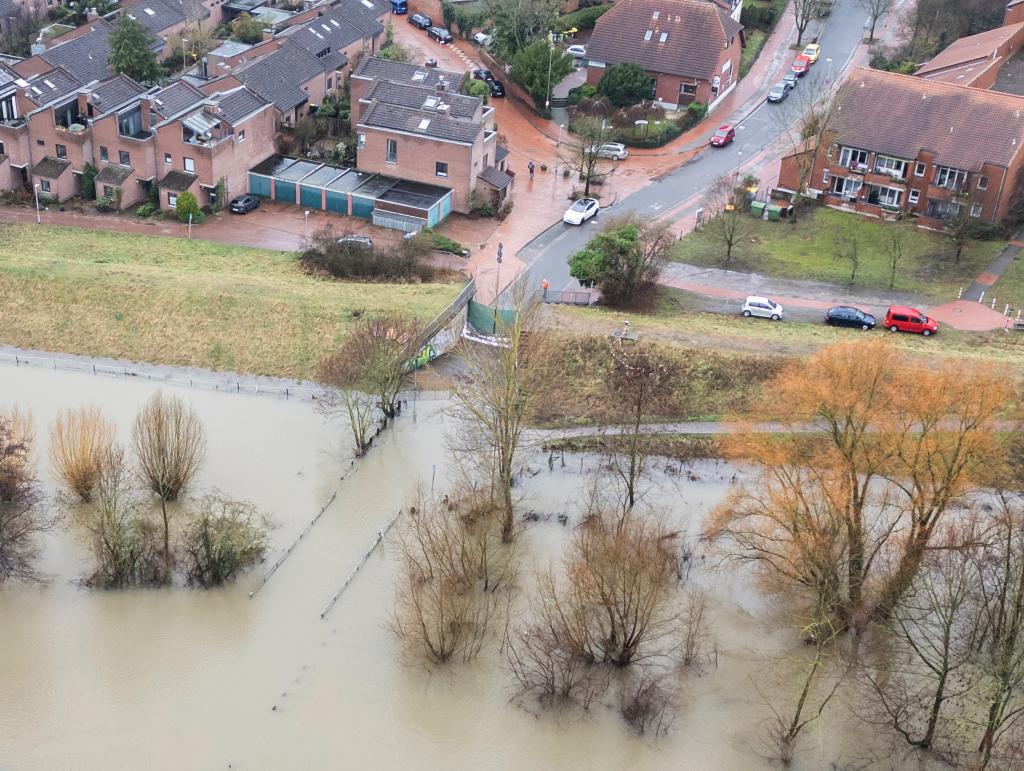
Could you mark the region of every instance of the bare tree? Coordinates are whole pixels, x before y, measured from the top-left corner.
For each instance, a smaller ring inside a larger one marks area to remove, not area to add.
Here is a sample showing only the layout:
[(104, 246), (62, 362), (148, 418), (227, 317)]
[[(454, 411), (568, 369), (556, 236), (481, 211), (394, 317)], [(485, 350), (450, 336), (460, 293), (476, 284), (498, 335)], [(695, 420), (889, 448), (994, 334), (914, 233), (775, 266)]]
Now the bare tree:
[(676, 716), (678, 704), (678, 693), (670, 674), (665, 672), (643, 671), (629, 683), (624, 684), (620, 700), (620, 713), (628, 725), (639, 735), (652, 734), (656, 736), (667, 733)]
[(611, 135), (606, 120), (594, 117), (581, 117), (574, 123), (573, 139), (563, 145), (563, 149), (559, 156), (561, 163), (579, 176), (584, 185), (584, 197), (589, 197), (592, 183), (601, 179), (601, 171), (605, 163), (598, 152), (601, 145), (608, 141)]
[(497, 335), (493, 345), (466, 345), (459, 354), (467, 370), (454, 387), (455, 413), (460, 428), (450, 443), (456, 453), (477, 460), (485, 457), (489, 462), (494, 492), (501, 497), (503, 513), (502, 538), (507, 543), (514, 537), (514, 512), (512, 491), (517, 453), (523, 448), (528, 421), (541, 405), (550, 372), (549, 361), (550, 352), (543, 330), (536, 322), (536, 304), (527, 304), (524, 290), (521, 285), (516, 291), (516, 298), (511, 318), (502, 317), (497, 324)]
[(408, 507), (398, 531), (399, 569), (391, 627), (412, 658), (434, 664), (443, 664), (455, 659), (467, 661), (475, 658), (494, 633), (495, 624), (507, 610), (517, 570), (513, 547), (500, 541), (501, 517), (486, 494), (471, 493), (431, 500), (421, 490), (414, 505)]
[(230, 499), (218, 493), (205, 497), (199, 502), (182, 537), (182, 548), (187, 559), (187, 571), (189, 580), (203, 587), (218, 586), (234, 579), (239, 571), (260, 561), (265, 553), (267, 542), (267, 519), (250, 503)]
[[(778, 117), (778, 124), (791, 154), (795, 156), (798, 171), (797, 196), (795, 203), (799, 204), (801, 197), (805, 196), (817, 158), (826, 151), (840, 114), (841, 94), (827, 89), (816, 95), (813, 91), (796, 89), (791, 93)], [(800, 205), (796, 204), (790, 224), (795, 224)]]
[(194, 409), (176, 396), (166, 396), (159, 390), (141, 409), (135, 420), (132, 435), (139, 477), (149, 490), (159, 497), (163, 527), (164, 581), (170, 581), (172, 562), (170, 543), (170, 520), (173, 514), (166, 504), (177, 500), (182, 493), (194, 480), (205, 458), (206, 442), (202, 425)]
[(859, 0), (861, 8), (868, 14), (870, 25), (869, 42), (874, 42), (876, 26), (878, 21), (892, 6), (893, 0)]
[(30, 417), (26, 413), (15, 410), (0, 410), (0, 585), (7, 579), (39, 580), (40, 576), (33, 566), (38, 554), (38, 536), (55, 524), (41, 512), (41, 495), (35, 475), (32, 456), (33, 434)]
[(888, 234), (888, 239), (886, 243), (886, 250), (887, 262), (890, 272), (890, 289), (894, 289), (898, 269), (904, 259), (906, 247), (906, 229), (898, 224), (893, 224), (890, 228)]
[(709, 236), (724, 250), (723, 264), (727, 265), (731, 263), (735, 246), (749, 236), (752, 228), (752, 223), (747, 202), (747, 193), (740, 185), (738, 177), (734, 174), (726, 174), (719, 178), (706, 190), (703, 205), (708, 217), (702, 229)]
[(856, 235), (852, 232), (844, 235), (837, 235), (833, 240), (836, 259), (846, 262), (850, 265), (850, 275), (848, 283), (851, 287), (855, 282), (860, 265), (860, 260), (859, 241)]
[(820, 0), (793, 0), (792, 9), (797, 35), (796, 45), (801, 46), (804, 33), (817, 12), (820, 4)]
[(709, 623), (710, 599), (706, 591), (698, 589), (689, 592), (681, 619), (681, 636), (679, 654), (679, 660), (682, 665), (688, 667), (696, 665), (709, 657), (712, 641)]
[(60, 410), (50, 428), (50, 457), (52, 466), (68, 490), (85, 502), (91, 501), (94, 486), (100, 474), (103, 458), (114, 444), (116, 429), (113, 423), (94, 405), (72, 410)]

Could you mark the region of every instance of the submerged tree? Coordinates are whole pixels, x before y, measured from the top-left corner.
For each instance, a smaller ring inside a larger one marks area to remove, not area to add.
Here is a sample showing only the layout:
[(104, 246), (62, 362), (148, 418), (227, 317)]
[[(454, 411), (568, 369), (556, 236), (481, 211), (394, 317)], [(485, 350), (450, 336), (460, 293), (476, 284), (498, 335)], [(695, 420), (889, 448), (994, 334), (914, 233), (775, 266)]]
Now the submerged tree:
[(139, 478), (146, 487), (159, 498), (163, 530), (164, 580), (170, 580), (172, 561), (170, 538), (170, 522), (174, 512), (166, 504), (176, 501), (182, 493), (194, 480), (205, 458), (206, 442), (202, 425), (194, 409), (176, 396), (166, 396), (158, 390), (142, 408), (135, 419), (132, 435)]
[(187, 560), (186, 569), (189, 581), (204, 587), (218, 586), (234, 579), (239, 571), (260, 561), (267, 547), (267, 521), (251, 503), (229, 499), (218, 493), (204, 497), (199, 501), (182, 536), (182, 549)]
[(32, 457), (33, 433), (29, 415), (15, 410), (0, 410), (0, 585), (7, 579), (39, 580), (40, 576), (33, 564), (38, 555), (38, 536), (54, 524), (41, 511), (41, 495), (35, 475)]
[(60, 410), (50, 428), (50, 457), (53, 468), (68, 490), (86, 503), (92, 499), (94, 486), (99, 478), (104, 457), (114, 444), (116, 430), (114, 425), (95, 405), (72, 410)]

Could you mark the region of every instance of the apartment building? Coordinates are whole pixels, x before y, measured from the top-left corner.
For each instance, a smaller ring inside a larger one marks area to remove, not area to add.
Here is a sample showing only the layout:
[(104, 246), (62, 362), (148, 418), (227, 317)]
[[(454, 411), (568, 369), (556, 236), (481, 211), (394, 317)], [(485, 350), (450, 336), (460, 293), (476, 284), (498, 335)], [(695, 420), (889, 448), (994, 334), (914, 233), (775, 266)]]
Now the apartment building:
[(832, 206), (881, 217), (902, 213), (913, 215), (923, 227), (942, 228), (946, 219), (965, 210), (981, 222), (998, 223), (1006, 216), (1024, 167), (1024, 97), (876, 70), (856, 68), (837, 95), (835, 123), (819, 146), (809, 145), (783, 157), (778, 188), (808, 195)]

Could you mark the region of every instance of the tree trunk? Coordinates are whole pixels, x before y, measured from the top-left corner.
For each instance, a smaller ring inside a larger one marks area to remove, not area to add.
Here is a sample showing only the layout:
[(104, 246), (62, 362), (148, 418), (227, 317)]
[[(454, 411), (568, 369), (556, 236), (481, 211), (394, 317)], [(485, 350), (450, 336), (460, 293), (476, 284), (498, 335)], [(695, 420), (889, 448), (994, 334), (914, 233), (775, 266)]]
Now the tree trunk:
[(169, 519), (167, 511), (166, 500), (162, 495), (160, 498), (163, 524), (164, 558), (164, 578), (165, 582), (170, 583), (171, 577), (171, 561), (169, 543)]
[[(944, 698), (944, 690), (949, 671), (948, 660), (948, 653), (944, 653), (943, 658), (943, 666), (930, 711), (927, 727), (924, 737), (920, 740), (920, 746), (926, 748), (930, 748), (933, 742), (939, 716)], [(948, 638), (946, 642), (948, 652)]]
[(511, 543), (513, 539), (514, 519), (512, 493), (511, 467), (506, 469), (504, 462), (499, 472), (499, 479), (502, 486), (502, 491), (504, 510), (504, 516), (502, 526), (502, 543)]
[(902, 556), (895, 574), (888, 581), (881, 592), (879, 601), (875, 607), (873, 615), (877, 619), (883, 619), (888, 618), (897, 604), (909, 588), (922, 563), (930, 532), (926, 531), (918, 531)]
[(875, 38), (875, 31), (878, 17), (872, 14), (872, 18), (871, 25), (869, 35), (869, 43), (873, 43)]

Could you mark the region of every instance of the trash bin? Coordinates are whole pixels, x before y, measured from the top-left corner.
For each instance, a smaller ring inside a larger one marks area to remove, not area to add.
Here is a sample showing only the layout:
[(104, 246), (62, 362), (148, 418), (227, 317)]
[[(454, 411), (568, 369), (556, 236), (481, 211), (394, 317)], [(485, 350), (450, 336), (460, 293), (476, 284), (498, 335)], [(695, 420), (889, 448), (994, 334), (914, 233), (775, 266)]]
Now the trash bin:
[(781, 217), (781, 207), (773, 204), (769, 204), (766, 208), (767, 212), (767, 219), (771, 221), (779, 221)]
[(751, 214), (755, 217), (759, 219), (763, 218), (766, 206), (766, 203), (762, 201), (753, 201), (750, 205)]

